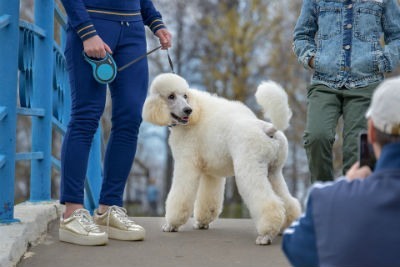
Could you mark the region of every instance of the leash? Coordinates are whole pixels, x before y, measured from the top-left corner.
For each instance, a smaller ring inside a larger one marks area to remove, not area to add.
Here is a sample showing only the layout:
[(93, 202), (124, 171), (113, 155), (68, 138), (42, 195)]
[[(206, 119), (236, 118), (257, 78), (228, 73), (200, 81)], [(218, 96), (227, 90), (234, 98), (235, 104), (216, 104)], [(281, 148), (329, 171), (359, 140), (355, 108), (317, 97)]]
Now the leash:
[[(143, 58), (147, 56), (161, 48), (161, 46), (159, 46), (149, 51), (135, 59), (119, 68), (118, 67), (118, 72), (120, 72), (122, 71), (133, 64), (137, 62)], [(174, 68), (169, 52), (168, 48), (167, 51), (166, 49), (167, 53), (168, 60), (172, 73), (176, 74), (175, 73)]]
[[(108, 53), (106, 53), (106, 57), (98, 60), (88, 57), (84, 51), (82, 51), (84, 59), (92, 66), (94, 78), (100, 83), (105, 84), (111, 83), (115, 79), (117, 72), (120, 72), (147, 56), (161, 48), (163, 46), (159, 46), (155, 48), (136, 58), (119, 68), (117, 68), (116, 64), (112, 56)], [(175, 74), (173, 64), (171, 58), (169, 54), (169, 50), (167, 49), (168, 60), (172, 73)]]
[(172, 73), (175, 74), (174, 68), (173, 65), (171, 58), (169, 54), (169, 50), (167, 48), (167, 54), (168, 60)]
[(131, 61), (119, 68), (116, 70), (119, 72), (123, 71), (125, 69), (135, 63), (154, 52), (161, 48), (161, 46), (159, 46), (155, 48), (138, 57)]

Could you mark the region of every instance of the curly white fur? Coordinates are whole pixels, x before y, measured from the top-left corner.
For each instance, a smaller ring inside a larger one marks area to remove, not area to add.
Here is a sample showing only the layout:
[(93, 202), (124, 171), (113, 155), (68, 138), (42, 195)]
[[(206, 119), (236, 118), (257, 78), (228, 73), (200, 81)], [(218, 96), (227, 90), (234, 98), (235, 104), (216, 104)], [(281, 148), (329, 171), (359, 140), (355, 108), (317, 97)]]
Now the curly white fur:
[(262, 106), (264, 110), (264, 116), (271, 119), (272, 124), (279, 130), (283, 130), (287, 129), (289, 125), (289, 121), (292, 115), (292, 113), (289, 107), (287, 94), (281, 86), (275, 82), (271, 81), (267, 81), (261, 83), (258, 87), (255, 96), (258, 104)]
[(172, 125), (169, 142), (175, 162), (172, 185), (166, 201), (166, 223), (163, 228), (164, 231), (177, 231), (180, 226), (186, 223), (189, 217), (194, 213), (196, 229), (207, 229), (210, 223), (218, 217), (222, 209), (225, 181), (225, 177), (235, 176), (239, 192), (247, 206), (255, 223), (258, 234), (256, 243), (262, 245), (270, 244), (275, 236), (300, 215), (301, 210), (298, 200), (290, 195), (282, 174), (282, 169), (288, 153), (287, 139), (282, 131), (288, 127), (291, 113), (288, 104), (286, 92), (277, 84), (272, 82), (260, 84), (256, 94), (257, 101), (269, 116), (273, 124), (258, 119), (250, 109), (238, 101), (232, 101), (190, 88), (183, 78), (174, 74), (161, 74), (153, 80), (150, 90), (150, 94), (144, 104), (143, 116), (145, 120), (160, 125)]

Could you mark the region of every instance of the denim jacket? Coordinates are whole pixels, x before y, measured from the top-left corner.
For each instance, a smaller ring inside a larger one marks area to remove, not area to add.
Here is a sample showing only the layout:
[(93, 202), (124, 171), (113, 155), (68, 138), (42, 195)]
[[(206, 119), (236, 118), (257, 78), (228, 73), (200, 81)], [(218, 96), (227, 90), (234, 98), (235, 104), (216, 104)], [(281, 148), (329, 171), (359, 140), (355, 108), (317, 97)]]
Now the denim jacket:
[[(380, 81), (384, 78), (384, 74), (393, 71), (400, 63), (400, 9), (398, 0), (303, 0), (301, 12), (294, 30), (294, 38), (293, 49), (300, 63), (309, 69), (309, 60), (314, 56), (314, 72), (311, 83), (320, 83), (335, 88), (340, 88), (344, 86), (348, 88), (362, 87)], [(380, 42), (383, 34), (384, 45)]]

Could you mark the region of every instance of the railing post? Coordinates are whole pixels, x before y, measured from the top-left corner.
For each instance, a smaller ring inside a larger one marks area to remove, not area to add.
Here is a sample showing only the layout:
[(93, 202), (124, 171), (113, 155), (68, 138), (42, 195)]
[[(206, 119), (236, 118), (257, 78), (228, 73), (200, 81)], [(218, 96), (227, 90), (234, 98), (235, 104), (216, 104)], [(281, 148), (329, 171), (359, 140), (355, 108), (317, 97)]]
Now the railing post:
[(19, 10), (20, 0), (11, 1), (0, 1), (0, 12), (5, 12), (0, 15), (0, 41), (1, 45), (0, 54), (0, 112), (0, 223), (9, 223), (17, 221), (14, 217), (14, 188), (16, 137), (16, 117), (17, 89), (18, 59), (18, 50), (15, 45), (19, 43)]
[(32, 152), (42, 151), (43, 155), (43, 159), (39, 160), (32, 160), (31, 167), (30, 201), (34, 202), (51, 200), (51, 154), (52, 132), (52, 88), (53, 66), (54, 18), (54, 0), (35, 0), (35, 24), (45, 31), (45, 37), (41, 38), (35, 35), (35, 39), (33, 85), (33, 91), (32, 108), (41, 108), (45, 110), (45, 115), (42, 117), (32, 117)]
[(101, 129), (100, 125), (95, 134), (93, 139), (89, 156), (89, 160), (87, 172), (87, 176), (85, 186), (85, 208), (92, 212), (98, 207), (100, 194), (103, 178), (102, 170), (101, 147)]

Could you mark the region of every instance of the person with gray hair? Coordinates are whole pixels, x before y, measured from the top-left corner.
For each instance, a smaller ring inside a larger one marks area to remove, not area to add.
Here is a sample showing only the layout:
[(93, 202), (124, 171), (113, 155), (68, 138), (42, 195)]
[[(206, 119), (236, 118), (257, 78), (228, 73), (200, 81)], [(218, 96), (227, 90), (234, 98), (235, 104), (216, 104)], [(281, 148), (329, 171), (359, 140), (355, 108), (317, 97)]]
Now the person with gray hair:
[(373, 171), (367, 166), (360, 166), (359, 162), (355, 163), (347, 172), (345, 176), (335, 182), (317, 183), (311, 188), (305, 214), (284, 232), (282, 248), (292, 265), (306, 267), (318, 266), (387, 267), (400, 266), (399, 250), (400, 246), (400, 232), (398, 228), (400, 217), (400, 91), (400, 77), (385, 80), (378, 87), (373, 95), (371, 104), (366, 114), (368, 122), (368, 141), (372, 146), (377, 161)]

